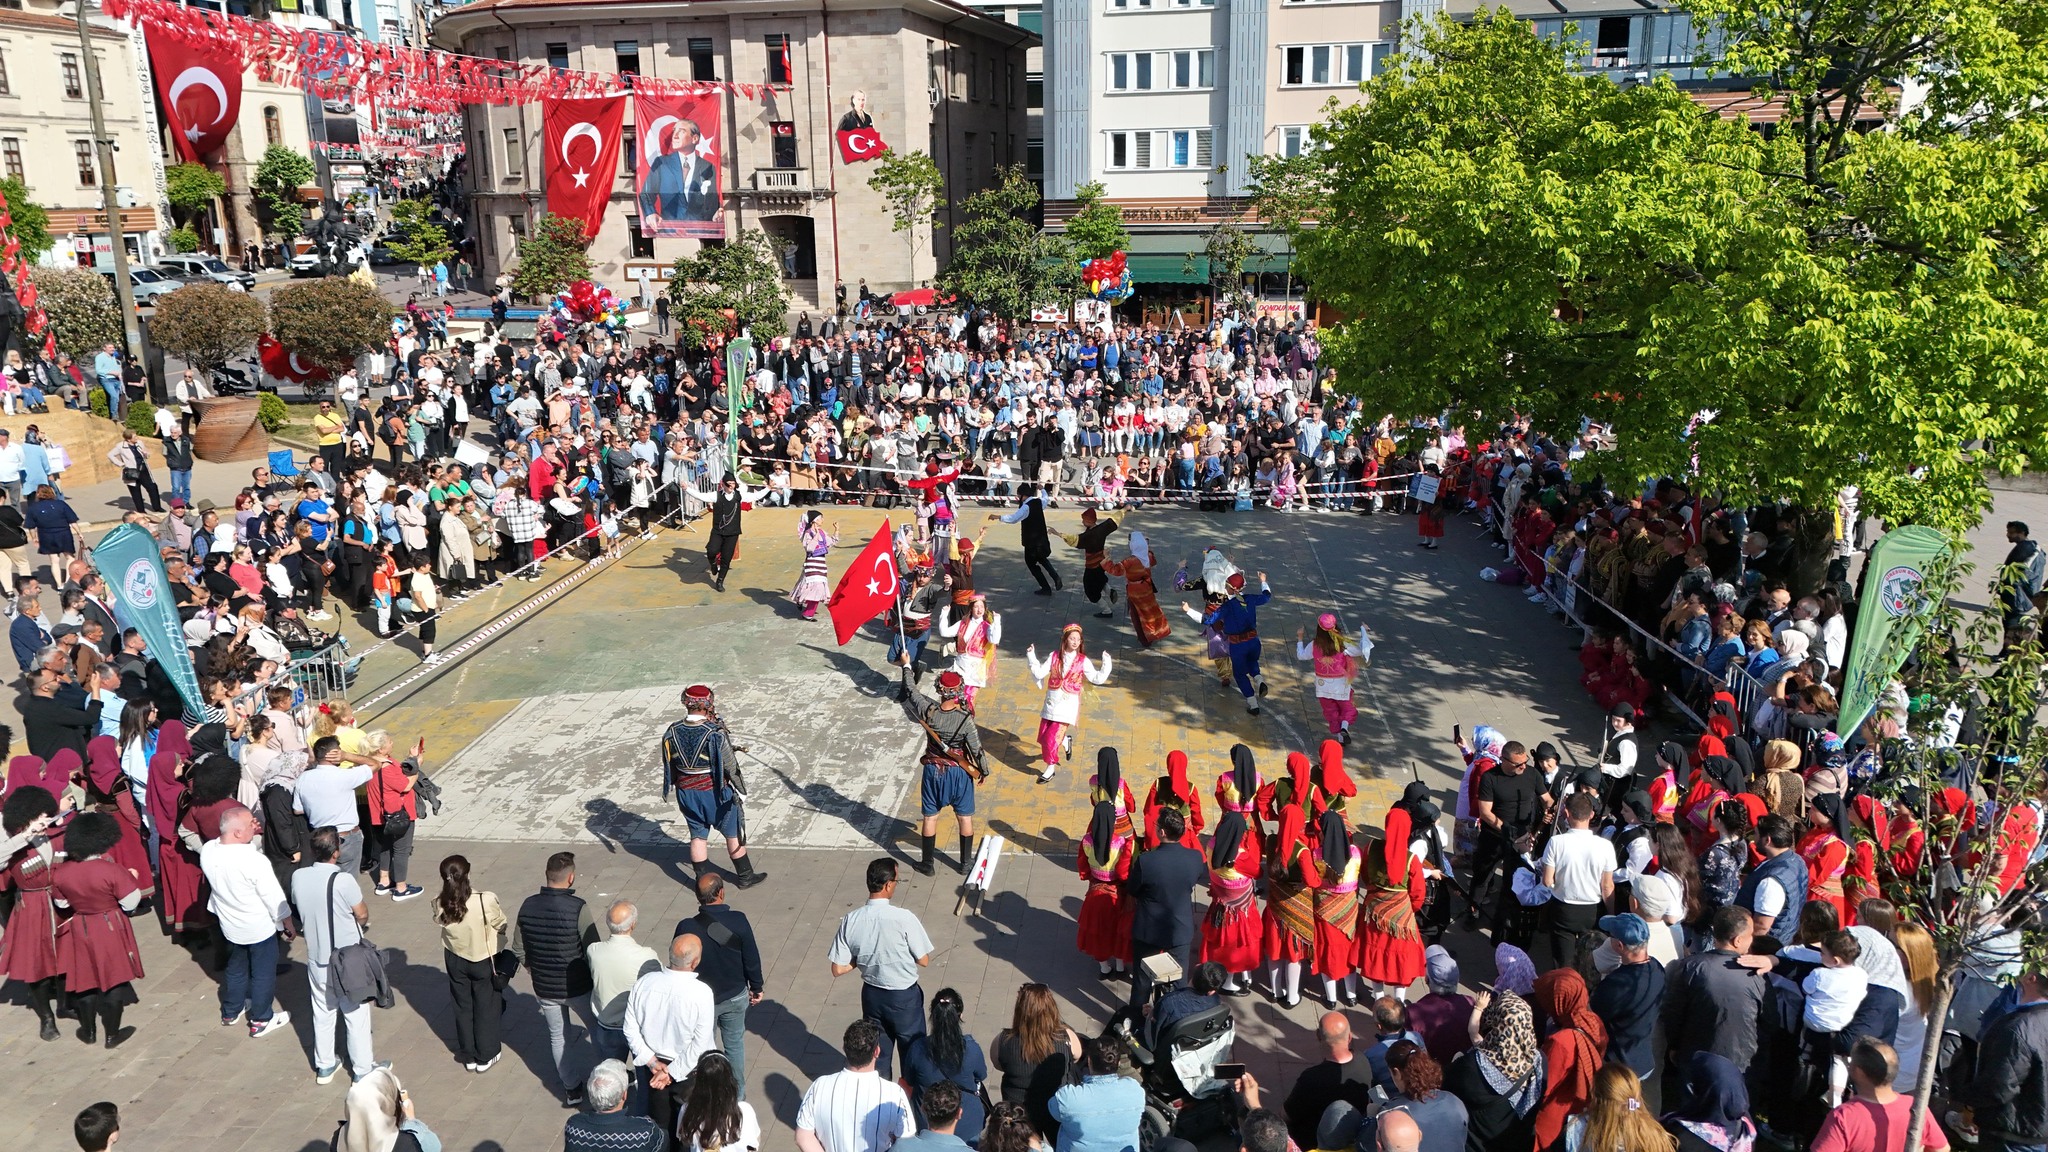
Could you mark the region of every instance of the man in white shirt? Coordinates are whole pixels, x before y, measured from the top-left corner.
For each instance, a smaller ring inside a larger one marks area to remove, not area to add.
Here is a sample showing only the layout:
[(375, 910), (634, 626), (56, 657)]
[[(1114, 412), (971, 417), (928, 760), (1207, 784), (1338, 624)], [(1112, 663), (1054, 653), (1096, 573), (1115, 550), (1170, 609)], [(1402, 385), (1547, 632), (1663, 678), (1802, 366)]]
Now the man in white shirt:
[(644, 974), (631, 986), (622, 1026), (633, 1065), (639, 1069), (640, 1084), (647, 1094), (648, 1115), (666, 1132), (674, 1132), (698, 1059), (714, 1046), (715, 1002), (710, 988), (695, 973), (702, 957), (702, 939), (692, 935), (677, 936), (670, 946), (667, 969)]
[(876, 1069), (882, 1035), (880, 1025), (869, 1019), (857, 1019), (846, 1028), (841, 1045), (847, 1068), (815, 1080), (803, 1096), (796, 1118), (795, 1143), (800, 1152), (884, 1152), (916, 1129), (908, 1098), (897, 1083), (883, 1078)]
[(309, 828), (332, 827), (340, 837), (339, 865), (344, 873), (352, 876), (359, 869), (363, 850), (363, 839), (354, 793), (371, 779), (374, 770), (366, 766), (345, 765), (341, 763), (342, 750), (338, 739), (330, 736), (315, 741), (311, 750), (313, 762), (294, 785), (294, 811), (306, 816)]
[(291, 909), (270, 861), (256, 842), (257, 824), (252, 812), (243, 806), (227, 810), (219, 820), (220, 837), (199, 848), (200, 865), (211, 890), (209, 905), (230, 947), (220, 990), (222, 1026), (232, 1026), (246, 1016), (250, 1037), (260, 1037), (288, 1026), (289, 1013), (280, 1009), (273, 1014), (279, 935), (292, 933)]
[(1596, 927), (1604, 902), (1613, 895), (1616, 854), (1612, 843), (1591, 830), (1597, 803), (1590, 793), (1576, 792), (1566, 800), (1565, 812), (1570, 828), (1553, 836), (1540, 860), (1543, 885), (1552, 891), (1550, 933), (1555, 967), (1575, 966), (1584, 934)]
[(26, 464), (26, 453), (22, 445), (13, 441), (8, 430), (0, 428), (0, 487), (5, 489), (9, 504), (17, 508), (22, 507), (23, 487)]

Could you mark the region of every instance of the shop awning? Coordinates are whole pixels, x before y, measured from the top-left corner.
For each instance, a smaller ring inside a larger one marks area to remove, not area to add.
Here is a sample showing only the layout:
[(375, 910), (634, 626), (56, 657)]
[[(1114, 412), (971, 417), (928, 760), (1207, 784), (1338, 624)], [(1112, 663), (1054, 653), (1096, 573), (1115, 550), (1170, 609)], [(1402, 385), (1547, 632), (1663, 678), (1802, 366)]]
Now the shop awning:
[(1206, 283), (1208, 278), (1208, 261), (1206, 256), (1196, 256), (1190, 268), (1185, 254), (1131, 253), (1127, 258), (1127, 266), (1133, 283)]

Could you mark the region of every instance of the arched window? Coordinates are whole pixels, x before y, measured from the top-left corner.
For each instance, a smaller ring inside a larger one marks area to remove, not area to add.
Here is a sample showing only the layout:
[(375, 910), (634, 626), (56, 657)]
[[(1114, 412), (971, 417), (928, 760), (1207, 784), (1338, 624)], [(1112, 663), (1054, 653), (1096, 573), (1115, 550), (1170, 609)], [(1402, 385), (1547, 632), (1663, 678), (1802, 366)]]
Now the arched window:
[(280, 111), (275, 105), (265, 105), (263, 112), (263, 117), (267, 143), (270, 147), (282, 144), (282, 129)]

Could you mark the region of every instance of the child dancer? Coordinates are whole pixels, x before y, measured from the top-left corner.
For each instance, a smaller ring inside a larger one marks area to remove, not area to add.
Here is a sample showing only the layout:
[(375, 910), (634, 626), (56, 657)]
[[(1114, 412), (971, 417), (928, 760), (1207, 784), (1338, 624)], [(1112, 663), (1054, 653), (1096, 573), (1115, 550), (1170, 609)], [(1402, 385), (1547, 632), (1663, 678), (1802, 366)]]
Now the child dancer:
[(1311, 640), (1305, 630), (1297, 629), (1297, 659), (1312, 663), (1315, 676), (1315, 693), (1332, 736), (1347, 747), (1350, 742), (1350, 727), (1358, 714), (1353, 698), (1353, 681), (1358, 671), (1369, 662), (1372, 644), (1364, 625), (1355, 641), (1339, 631), (1337, 616), (1324, 612), (1317, 618), (1317, 632)]

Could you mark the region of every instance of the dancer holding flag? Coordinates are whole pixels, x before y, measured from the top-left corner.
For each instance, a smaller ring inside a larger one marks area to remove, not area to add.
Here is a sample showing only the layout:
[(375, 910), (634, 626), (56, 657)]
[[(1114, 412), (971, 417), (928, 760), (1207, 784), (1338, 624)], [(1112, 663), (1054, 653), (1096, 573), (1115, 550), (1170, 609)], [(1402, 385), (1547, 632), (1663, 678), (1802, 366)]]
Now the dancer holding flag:
[(885, 519), (871, 539), (842, 575), (828, 602), (828, 611), (833, 621), (838, 644), (844, 646), (861, 626), (892, 607), (896, 601), (900, 583), (892, 546), (892, 528)]
[(1037, 658), (1035, 644), (1027, 649), (1026, 658), (1035, 682), (1047, 691), (1037, 734), (1045, 767), (1037, 779), (1041, 784), (1050, 782), (1071, 745), (1070, 730), (1077, 722), (1084, 681), (1100, 686), (1106, 683), (1112, 671), (1112, 658), (1105, 652), (1099, 670), (1084, 652), (1081, 625), (1069, 622), (1063, 629), (1059, 650), (1042, 662)]

